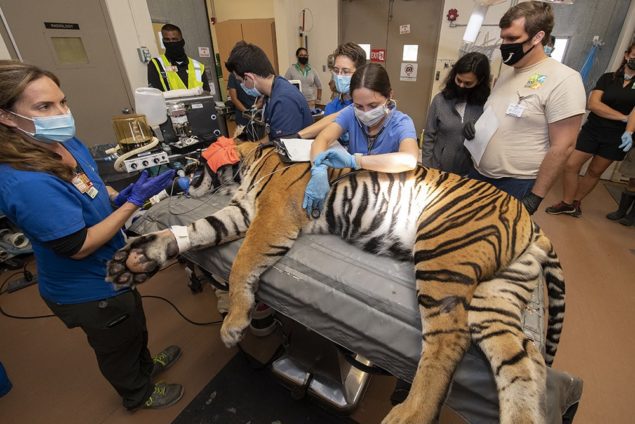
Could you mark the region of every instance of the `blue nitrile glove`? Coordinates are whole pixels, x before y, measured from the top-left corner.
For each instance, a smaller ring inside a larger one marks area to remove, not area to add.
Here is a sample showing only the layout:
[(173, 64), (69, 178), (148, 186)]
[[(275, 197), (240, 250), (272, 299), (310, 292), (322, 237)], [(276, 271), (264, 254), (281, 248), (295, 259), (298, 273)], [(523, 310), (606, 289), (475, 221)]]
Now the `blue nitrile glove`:
[(317, 155), (314, 161), (315, 166), (325, 165), (332, 168), (347, 168), (358, 169), (358, 167), (354, 156), (347, 152), (346, 150), (338, 148), (339, 149), (330, 149), (323, 152)]
[(633, 143), (632, 135), (633, 133), (629, 131), (625, 131), (622, 135), (621, 138), (622, 142), (619, 146), (619, 148), (623, 150), (624, 152), (628, 152), (632, 147)]
[(134, 185), (134, 183), (130, 183), (126, 188), (119, 192), (112, 202), (113, 205), (118, 208), (122, 206), (128, 199), (132, 191), (132, 189)]
[(152, 196), (156, 195), (171, 184), (175, 174), (175, 170), (170, 170), (162, 174), (155, 177), (148, 177), (148, 173), (144, 170), (138, 180), (133, 185), (130, 196), (128, 197), (127, 201), (139, 207), (142, 207), (146, 200)]
[(330, 189), (326, 164), (320, 166), (314, 165), (311, 170), (311, 178), (305, 190), (303, 205), (303, 207), (307, 212), (309, 216), (314, 216), (312, 211), (321, 211), (323, 207), (325, 199)]

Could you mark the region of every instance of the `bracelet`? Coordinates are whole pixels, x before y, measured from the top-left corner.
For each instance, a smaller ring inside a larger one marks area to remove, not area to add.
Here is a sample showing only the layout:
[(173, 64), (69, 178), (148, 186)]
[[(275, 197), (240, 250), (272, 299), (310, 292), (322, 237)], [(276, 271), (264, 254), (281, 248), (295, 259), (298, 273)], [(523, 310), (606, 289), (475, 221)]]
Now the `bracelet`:
[(171, 226), (170, 230), (176, 238), (177, 245), (180, 253), (187, 251), (191, 246), (191, 242), (189, 236), (188, 231), (186, 226)]

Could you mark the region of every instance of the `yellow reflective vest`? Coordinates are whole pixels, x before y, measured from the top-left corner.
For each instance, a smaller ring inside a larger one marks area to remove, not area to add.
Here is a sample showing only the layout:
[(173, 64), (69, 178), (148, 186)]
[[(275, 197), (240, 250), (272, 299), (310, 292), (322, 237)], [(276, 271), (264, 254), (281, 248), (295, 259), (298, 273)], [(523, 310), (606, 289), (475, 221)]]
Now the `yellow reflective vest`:
[[(188, 67), (187, 71), (188, 75), (187, 87), (178, 74), (176, 67), (172, 65), (165, 55), (162, 55), (152, 60), (152, 61), (160, 76), (161, 83), (164, 91), (179, 89), (190, 89), (204, 86), (203, 85), (202, 78), (204, 70), (204, 65), (201, 63), (188, 57)], [(166, 87), (166, 79), (168, 85)]]

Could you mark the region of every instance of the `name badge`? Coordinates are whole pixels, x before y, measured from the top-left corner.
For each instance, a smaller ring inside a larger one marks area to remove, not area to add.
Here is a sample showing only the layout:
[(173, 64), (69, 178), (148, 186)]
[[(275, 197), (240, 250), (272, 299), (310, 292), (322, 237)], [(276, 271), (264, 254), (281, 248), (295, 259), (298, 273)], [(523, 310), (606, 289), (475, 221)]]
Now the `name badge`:
[(178, 67), (176, 66), (167, 66), (166, 69), (166, 71), (171, 72), (178, 72)]
[(98, 191), (85, 173), (82, 172), (75, 175), (72, 180), (72, 184), (83, 194), (88, 194), (92, 198), (96, 198)]
[(520, 118), (520, 116), (521, 118), (525, 108), (523, 105), (516, 103), (510, 103), (506, 111), (506, 114), (512, 116)]

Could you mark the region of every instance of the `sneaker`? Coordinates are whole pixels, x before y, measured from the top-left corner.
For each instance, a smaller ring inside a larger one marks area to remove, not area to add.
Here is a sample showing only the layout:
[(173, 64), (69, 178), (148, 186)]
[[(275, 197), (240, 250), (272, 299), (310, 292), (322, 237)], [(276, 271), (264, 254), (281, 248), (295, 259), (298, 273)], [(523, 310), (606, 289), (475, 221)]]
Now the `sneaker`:
[(148, 409), (157, 409), (171, 406), (178, 402), (182, 397), (184, 392), (182, 385), (176, 384), (156, 383), (153, 392), (143, 405), (143, 408)]
[(579, 208), (579, 201), (576, 206), (576, 201), (572, 204), (568, 204), (562, 201), (557, 204), (549, 207), (545, 209), (545, 212), (552, 215), (565, 214), (570, 215), (576, 217), (580, 216), (581, 212)]
[(264, 303), (258, 302), (252, 311), (250, 326), (249, 327), (252, 334), (258, 337), (265, 337), (273, 333), (276, 328), (276, 324), (273, 309)]
[(574, 200), (572, 204), (576, 209), (576, 215), (573, 215), (577, 217), (578, 217), (582, 215), (581, 205), (581, 201), (577, 200)]
[(154, 365), (154, 367), (151, 374), (151, 378), (153, 378), (157, 375), (171, 366), (181, 355), (181, 350), (179, 346), (171, 345), (158, 354), (152, 358)]

